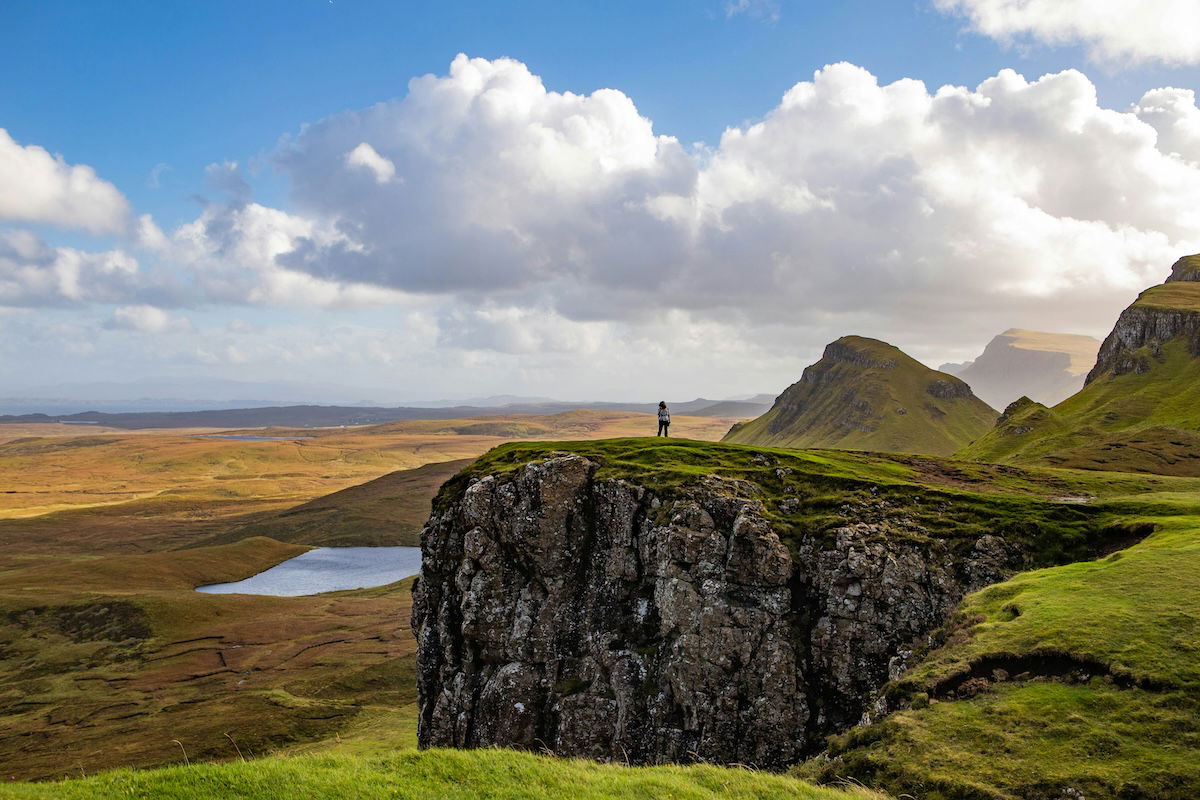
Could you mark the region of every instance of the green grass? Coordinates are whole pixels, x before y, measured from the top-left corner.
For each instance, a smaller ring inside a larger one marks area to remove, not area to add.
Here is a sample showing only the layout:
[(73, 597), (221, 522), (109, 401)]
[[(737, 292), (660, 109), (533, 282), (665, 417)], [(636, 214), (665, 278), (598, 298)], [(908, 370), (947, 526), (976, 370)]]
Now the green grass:
[[(1090, 797), (1196, 798), (1200, 789), (1200, 493), (1173, 493), (1128, 499), (1129, 522), (1156, 523), (1160, 530), (1140, 543), (1102, 559), (1024, 573), (968, 597), (940, 639), (943, 643), (886, 692), (902, 709), (874, 725), (832, 739), (830, 760), (815, 760), (798, 771), (818, 780), (841, 774), (930, 798), (1003, 798), (1056, 797), (1069, 785)], [(950, 678), (983, 672), (1001, 660), (1030, 667), (1024, 674), (990, 674), (967, 690), (942, 694)], [(1064, 675), (1039, 674), (1038, 656), (1064, 654), (1095, 663)], [(1174, 509), (1176, 516), (1154, 516)]]
[(960, 379), (926, 367), (893, 346), (873, 339), (850, 336), (831, 344), (820, 361), (806, 369), (803, 379), (787, 389), (768, 413), (732, 428), (724, 441), (780, 447), (821, 447), (949, 455), (985, 433), (992, 426), (997, 413), (974, 395)]
[[(1187, 343), (1177, 338), (1162, 345), (1160, 354), (1144, 353), (1150, 370), (1142, 375), (1132, 372), (1117, 376), (1101, 376), (1075, 395), (1049, 410), (1039, 404), (1027, 404), (981, 439), (960, 451), (958, 456), (992, 463), (1045, 464), (1081, 469), (1129, 471), (1200, 477), (1200, 361), (1189, 352)], [(1184, 287), (1200, 289), (1200, 284), (1172, 283), (1159, 288)]]
[[(833, 450), (801, 451), (674, 439), (637, 438), (570, 442), (515, 443), (498, 446), (446, 483), (434, 504), (439, 507), (460, 493), (470, 479), (488, 474), (504, 475), (529, 463), (567, 452), (581, 455), (599, 463), (598, 479), (625, 479), (667, 495), (712, 476), (744, 482), (740, 484), (709, 485), (710, 491), (748, 491), (763, 503), (764, 511), (787, 543), (800, 536), (818, 535), (867, 517), (880, 524), (880, 536), (888, 538), (938, 538), (949, 542), (951, 549), (971, 547), (981, 534), (999, 534), (1027, 548), (1033, 565), (1041, 566), (1086, 558), (1110, 548), (1110, 541), (1128, 538), (1129, 532), (1121, 521), (1128, 513), (1128, 497), (1139, 492), (1172, 488), (1186, 492), (1200, 488), (1200, 481), (1129, 475), (1097, 475), (1053, 469), (1019, 469), (896, 454), (880, 454)], [(1092, 502), (1075, 502), (1082, 495)]]
[(309, 800), (408, 800), (600, 800), (610, 798), (659, 800), (884, 800), (884, 796), (859, 789), (821, 789), (788, 777), (714, 766), (631, 768), (497, 750), (468, 751), (432, 750), (419, 753), (401, 753), (386, 757), (308, 756), (256, 760), (245, 763), (207, 764), (139, 771), (123, 770), (52, 784), (0, 785), (0, 797), (21, 800), (143, 799), (148, 800), (277, 800), (282, 797)]
[(1183, 281), (1166, 283), (1152, 287), (1141, 293), (1133, 305), (1139, 308), (1152, 308), (1173, 311), (1183, 311), (1196, 312), (1200, 307), (1200, 283)]

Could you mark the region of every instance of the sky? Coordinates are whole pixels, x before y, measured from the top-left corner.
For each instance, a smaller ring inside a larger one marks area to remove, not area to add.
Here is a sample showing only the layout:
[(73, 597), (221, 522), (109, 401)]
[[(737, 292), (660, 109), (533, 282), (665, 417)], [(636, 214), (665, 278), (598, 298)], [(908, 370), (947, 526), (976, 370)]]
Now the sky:
[(0, 4), (0, 398), (61, 383), (144, 379), (290, 381), (370, 388), (376, 398), (423, 400), (507, 393), (573, 399), (718, 398), (782, 390), (835, 338), (852, 333), (885, 339), (931, 365), (973, 358), (993, 336), (1012, 326), (1104, 336), (1137, 292), (1163, 279), (1175, 258), (1200, 249), (1200, 0), (914, 0), (910, 2), (763, 0), (459, 3), (286, 0), (106, 3), (9, 0)]

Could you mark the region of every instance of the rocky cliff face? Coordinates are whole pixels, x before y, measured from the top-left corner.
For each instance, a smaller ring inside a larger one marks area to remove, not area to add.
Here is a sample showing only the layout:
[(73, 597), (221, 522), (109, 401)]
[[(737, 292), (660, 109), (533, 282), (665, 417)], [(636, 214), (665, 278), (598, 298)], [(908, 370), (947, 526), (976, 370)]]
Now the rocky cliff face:
[(1144, 374), (1151, 368), (1153, 359), (1160, 357), (1162, 344), (1176, 338), (1185, 339), (1192, 357), (1200, 356), (1200, 264), (1200, 256), (1190, 256), (1179, 259), (1173, 266), (1171, 274), (1165, 283), (1147, 290), (1129, 307), (1123, 311), (1112, 331), (1101, 346), (1095, 366), (1085, 379), (1088, 384), (1104, 376), (1117, 376), (1129, 373)]
[[(996, 581), (1025, 562), (1023, 552), (997, 536), (983, 535), (951, 544), (917, 525), (907, 512), (880, 496), (842, 507), (836, 527), (783, 540), (752, 483), (711, 477), (681, 488), (655, 491), (625, 480), (597, 479), (597, 462), (565, 452), (502, 474), (474, 478), (445, 492), (423, 534), (423, 569), (415, 593), (413, 625), (418, 637), (421, 746), (546, 748), (558, 754), (639, 763), (709, 761), (781, 768), (820, 748), (825, 736), (862, 721), (881, 686), (902, 669), (909, 652), (940, 624), (965, 593)], [(792, 493), (779, 502), (779, 513), (789, 513), (809, 501)]]

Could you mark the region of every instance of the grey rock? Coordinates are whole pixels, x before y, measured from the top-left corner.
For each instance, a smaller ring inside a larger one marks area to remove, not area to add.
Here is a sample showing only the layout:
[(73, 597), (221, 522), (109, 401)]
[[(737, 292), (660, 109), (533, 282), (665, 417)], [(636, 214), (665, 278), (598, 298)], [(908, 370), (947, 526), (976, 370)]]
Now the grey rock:
[(802, 535), (785, 546), (748, 482), (713, 478), (662, 494), (618, 480), (597, 480), (595, 462), (564, 453), (500, 477), (482, 477), (440, 505), (422, 533), (423, 567), (414, 595), (413, 625), (418, 637), (419, 739), (422, 747), (512, 746), (636, 764), (703, 761), (782, 768), (821, 748), (825, 737), (883, 712), (878, 690), (901, 674), (916, 643), (923, 642), (966, 593), (1000, 579), (1022, 564), (1022, 555), (997, 536), (981, 536), (964, 557), (934, 536), (893, 536), (914, 523), (881, 501), (847, 507), (847, 524), (829, 533)]

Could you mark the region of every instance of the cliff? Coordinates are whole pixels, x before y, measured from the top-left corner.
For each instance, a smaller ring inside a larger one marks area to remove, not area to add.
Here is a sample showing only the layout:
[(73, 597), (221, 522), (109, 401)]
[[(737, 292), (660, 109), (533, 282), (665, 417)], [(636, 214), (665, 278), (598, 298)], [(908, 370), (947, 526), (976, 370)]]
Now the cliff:
[(639, 763), (709, 761), (781, 768), (820, 748), (826, 736), (853, 726), (869, 716), (880, 688), (898, 673), (966, 593), (1001, 579), (1020, 567), (1086, 555), (1101, 536), (1086, 509), (1026, 498), (959, 494), (895, 481), (899, 473), (933, 469), (941, 480), (954, 480), (951, 466), (846, 454), (834, 457), (695, 443), (620, 440), (571, 445), (571, 452), (530, 445), (501, 447), (444, 488), (422, 538), (423, 568), (414, 596), (413, 625), (418, 637), (419, 740), (422, 746), (546, 748), (558, 754)]
[(994, 408), (1004, 408), (1022, 396), (1050, 405), (1060, 402), (1083, 388), (1085, 375), (1095, 362), (1100, 341), (1089, 336), (1016, 329), (1010, 329), (992, 339), (978, 358), (964, 364), (944, 364), (940, 369), (965, 381), (976, 395)]
[(959, 452), (959, 456), (981, 460), (1107, 470), (1136, 471), (1182, 476), (1200, 476), (1200, 281), (1200, 255), (1177, 260), (1166, 282), (1145, 290), (1121, 315), (1100, 348), (1095, 365), (1081, 391), (1050, 409), (1019, 409), (999, 423), (994, 430)]
[(799, 381), (784, 391), (765, 415), (733, 427), (724, 439), (729, 442), (776, 447), (821, 447), (948, 455), (988, 431), (997, 413), (972, 393), (970, 387), (958, 378), (932, 370), (887, 343), (863, 337), (846, 336), (828, 345), (819, 361), (805, 369)]

